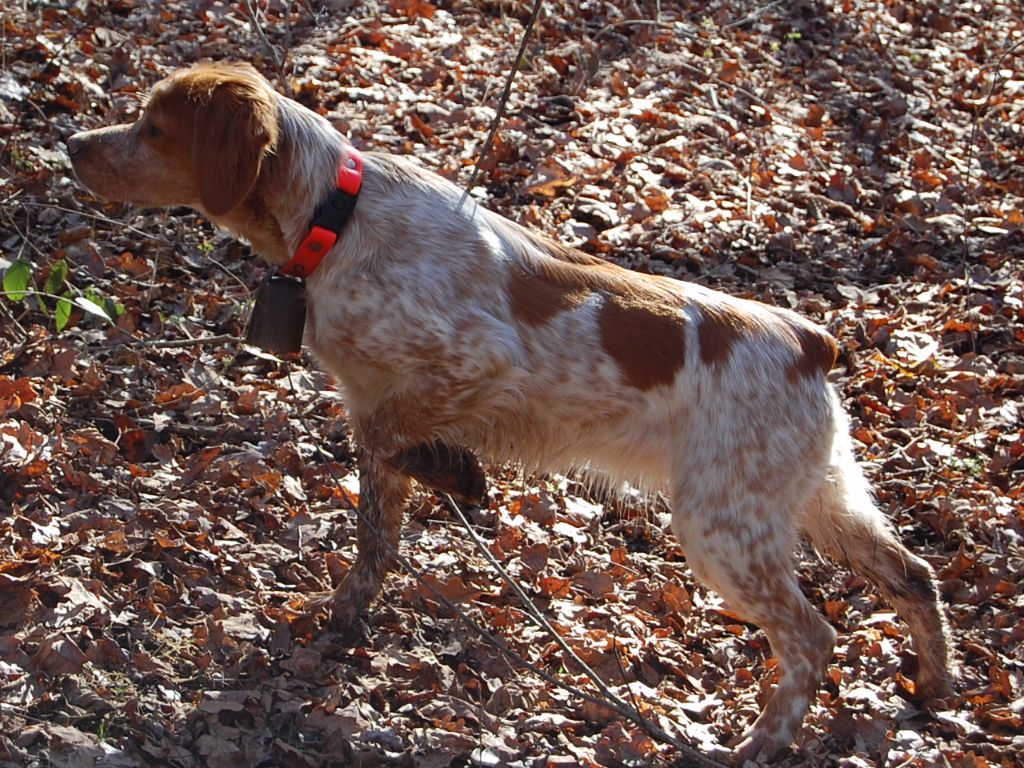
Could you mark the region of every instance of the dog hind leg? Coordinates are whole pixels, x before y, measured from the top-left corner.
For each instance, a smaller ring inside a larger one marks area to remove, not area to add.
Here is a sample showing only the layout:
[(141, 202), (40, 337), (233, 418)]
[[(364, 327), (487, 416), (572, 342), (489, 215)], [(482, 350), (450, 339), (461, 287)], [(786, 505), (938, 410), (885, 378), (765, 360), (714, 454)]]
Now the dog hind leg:
[(827, 478), (815, 497), (804, 511), (802, 527), (816, 548), (871, 581), (909, 627), (919, 665), (915, 691), (918, 699), (946, 698), (952, 691), (948, 626), (940, 606), (933, 569), (927, 562), (911, 553), (898, 539), (892, 527), (874, 503), (868, 484), (859, 465), (855, 462), (845, 430), (838, 433)]
[(745, 507), (736, 509), (703, 510), (699, 520), (685, 517), (677, 512), (673, 520), (673, 530), (683, 546), (688, 563), (697, 578), (719, 594), (731, 610), (764, 630), (781, 669), (781, 678), (761, 713), (735, 750), (734, 757), (738, 765), (749, 759), (769, 758), (790, 744), (805, 715), (831, 656), (836, 636), (835, 632), (802, 594), (793, 571), (791, 535), (780, 521), (766, 510)]

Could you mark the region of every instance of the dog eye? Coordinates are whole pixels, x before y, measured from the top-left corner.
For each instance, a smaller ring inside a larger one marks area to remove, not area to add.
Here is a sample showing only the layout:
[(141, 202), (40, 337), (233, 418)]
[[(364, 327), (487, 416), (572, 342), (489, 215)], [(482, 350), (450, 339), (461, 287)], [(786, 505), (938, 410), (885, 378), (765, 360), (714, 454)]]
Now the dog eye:
[(148, 138), (154, 139), (160, 136), (161, 132), (159, 128), (154, 124), (150, 122), (146, 125), (145, 129), (145, 133)]

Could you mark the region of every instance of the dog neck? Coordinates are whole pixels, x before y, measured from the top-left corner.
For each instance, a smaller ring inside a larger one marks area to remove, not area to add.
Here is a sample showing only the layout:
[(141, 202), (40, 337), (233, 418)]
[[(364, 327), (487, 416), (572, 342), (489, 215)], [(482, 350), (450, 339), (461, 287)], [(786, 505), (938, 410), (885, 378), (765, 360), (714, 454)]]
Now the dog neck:
[(278, 102), (278, 119), (281, 124), (280, 137), (277, 147), (265, 157), (257, 182), (250, 194), (238, 208), (222, 216), (212, 217), (213, 222), (249, 242), (254, 252), (275, 266), (286, 265), (309, 232), (309, 225), (318, 204), (335, 188), (339, 159), (344, 151), (344, 139), (324, 118), (289, 99), (281, 98)]

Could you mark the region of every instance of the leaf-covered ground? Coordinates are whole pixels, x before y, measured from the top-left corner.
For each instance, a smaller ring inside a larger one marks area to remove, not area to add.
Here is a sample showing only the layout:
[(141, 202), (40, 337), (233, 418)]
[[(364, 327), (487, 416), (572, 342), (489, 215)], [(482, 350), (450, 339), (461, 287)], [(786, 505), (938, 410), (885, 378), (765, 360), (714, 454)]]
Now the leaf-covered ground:
[[(300, 610), (305, 594), (330, 588), (353, 560), (355, 481), (343, 402), (311, 361), (288, 365), (236, 343), (264, 268), (244, 248), (187, 211), (137, 211), (92, 200), (70, 177), (63, 142), (73, 131), (134, 117), (146, 88), (175, 67), (207, 57), (249, 59), (287, 93), (327, 115), (359, 145), (407, 154), (463, 184), (469, 178), (530, 8), (522, 2), (262, 2), (14, 2), (0, 8), (0, 273), (58, 298), (12, 293), (0, 307), (0, 766), (572, 766), (671, 763), (677, 754), (608, 710), (584, 703), (512, 665), (405, 573), (393, 576), (366, 622), (346, 633), (319, 630)], [(792, 307), (827, 325), (843, 343), (835, 379), (852, 415), (857, 447), (902, 538), (937, 567), (961, 668), (959, 696), (946, 710), (924, 712), (909, 701), (914, 660), (902, 625), (869, 585), (801, 551), (802, 585), (840, 633), (839, 645), (788, 765), (1020, 766), (1024, 745), (1024, 570), (1021, 413), (1024, 366), (1024, 26), (1017, 1), (625, 2), (546, 3), (478, 194), (500, 212), (620, 263)], [(731, 740), (749, 724), (777, 672), (761, 632), (740, 622), (690, 577), (683, 554), (655, 523), (650, 504), (607, 506), (565, 478), (521, 478), (513, 468), (493, 468), (491, 505), (472, 521), (493, 552), (584, 659), (650, 719), (698, 747)], [(441, 501), (424, 492), (411, 508), (402, 548), (431, 583), (535, 665), (584, 688), (590, 683), (526, 614)]]

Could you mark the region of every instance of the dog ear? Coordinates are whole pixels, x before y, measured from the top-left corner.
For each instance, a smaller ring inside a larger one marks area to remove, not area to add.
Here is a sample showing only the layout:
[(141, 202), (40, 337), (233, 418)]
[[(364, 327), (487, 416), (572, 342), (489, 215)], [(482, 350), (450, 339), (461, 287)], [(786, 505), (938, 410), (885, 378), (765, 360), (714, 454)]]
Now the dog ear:
[(223, 215), (238, 207), (253, 189), (266, 154), (276, 141), (276, 118), (274, 101), (271, 95), (254, 85), (241, 81), (226, 80), (211, 91), (207, 101), (196, 111), (192, 161), (203, 208), (211, 215)]

